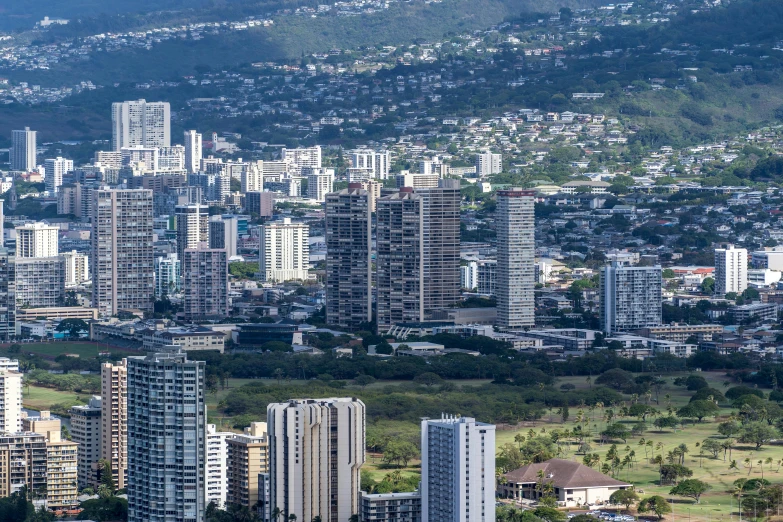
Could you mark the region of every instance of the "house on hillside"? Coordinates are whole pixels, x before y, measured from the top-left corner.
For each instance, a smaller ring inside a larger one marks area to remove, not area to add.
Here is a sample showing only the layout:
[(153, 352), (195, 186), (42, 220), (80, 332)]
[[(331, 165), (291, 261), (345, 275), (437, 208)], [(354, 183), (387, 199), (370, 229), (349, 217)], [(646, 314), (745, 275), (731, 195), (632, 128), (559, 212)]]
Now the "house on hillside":
[[(562, 459), (552, 459), (545, 462), (531, 464), (510, 472), (504, 475), (498, 486), (498, 495), (507, 498), (536, 500), (542, 496), (537, 486), (542, 479), (544, 483), (551, 483), (559, 506), (572, 507), (583, 505), (602, 504), (607, 502), (612, 493), (619, 490), (633, 488), (632, 484), (616, 480), (580, 463)], [(541, 478), (539, 471), (544, 471)]]

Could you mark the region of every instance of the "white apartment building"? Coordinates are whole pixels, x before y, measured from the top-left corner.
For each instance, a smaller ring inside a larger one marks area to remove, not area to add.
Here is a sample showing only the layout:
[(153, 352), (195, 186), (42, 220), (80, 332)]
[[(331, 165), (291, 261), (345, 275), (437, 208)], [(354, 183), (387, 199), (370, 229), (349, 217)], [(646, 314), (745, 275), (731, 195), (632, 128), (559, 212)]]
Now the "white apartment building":
[(422, 522), (495, 522), (495, 425), (476, 422), (474, 418), (443, 415), (441, 419), (424, 419), (421, 424), (421, 442), (422, 464), (421, 470)]
[(206, 478), (205, 493), (205, 504), (207, 505), (212, 502), (220, 508), (224, 508), (226, 504), (228, 479), (227, 476), (227, 440), (235, 436), (233, 432), (217, 432), (215, 424), (207, 424), (206, 430), (205, 461), (205, 474)]
[(201, 242), (208, 243), (209, 239), (209, 206), (200, 204), (189, 204), (187, 205), (177, 205), (175, 209), (177, 233), (177, 249), (178, 259), (182, 262), (184, 258), (184, 250), (198, 248)]
[(777, 247), (773, 250), (755, 251), (751, 253), (751, 263), (755, 268), (779, 271), (783, 271), (783, 250), (778, 250)]
[(74, 171), (74, 165), (73, 160), (65, 159), (61, 157), (59, 157), (52, 159), (46, 159), (44, 162), (45, 184), (47, 192), (53, 194), (59, 190), (59, 188), (63, 183), (63, 176), (68, 173)]
[(206, 446), (205, 365), (204, 361), (189, 361), (184, 353), (166, 352), (128, 358), (127, 370), (128, 380), (128, 479), (127, 484), (128, 506), (128, 522), (203, 522), (205, 509), (205, 450)]
[(65, 259), (65, 286), (77, 286), (90, 281), (89, 264), (89, 256), (73, 250), (72, 251), (59, 254)]
[(142, 99), (134, 101), (116, 102), (112, 104), (112, 149), (118, 151), (125, 147), (167, 147), (171, 146), (170, 125), (170, 104), (166, 102), (149, 102)]
[[(365, 169), (370, 179), (379, 179), (384, 180), (388, 178), (390, 170), (390, 161), (391, 159), (389, 150), (382, 150), (358, 149), (350, 152), (351, 169)], [(351, 181), (365, 181), (356, 179)]]
[(290, 218), (284, 218), (283, 220), (266, 223), (260, 227), (260, 270), (262, 281), (281, 282), (291, 280), (304, 280), (308, 279), (309, 257), (309, 226), (305, 224), (292, 222)]
[(409, 187), (416, 189), (421, 188), (436, 188), (439, 186), (440, 178), (439, 174), (427, 174), (406, 172), (396, 176), (396, 183), (398, 188)]
[(534, 211), (535, 192), (515, 188), (498, 192), (496, 217), (497, 233), (497, 268), (495, 293), (498, 305), (497, 323), (501, 328), (516, 329), (533, 326), (535, 322), (534, 309), (535, 222)]
[(195, 130), (189, 130), (184, 132), (185, 164), (185, 168), (188, 173), (199, 173), (202, 156), (202, 135)]
[(321, 147), (317, 145), (316, 146), (307, 148), (301, 148), (291, 149), (283, 148), (281, 152), (281, 159), (290, 165), (289, 174), (300, 176), (302, 175), (302, 170), (306, 168), (322, 168), (322, 158)]
[(98, 476), (96, 466), (100, 458), (101, 436), (101, 418), (102, 408), (100, 396), (92, 396), (87, 404), (71, 407), (71, 430), (72, 440), (78, 444), (78, 489), (97, 486)]
[(155, 278), (155, 293), (156, 297), (161, 297), (165, 295), (173, 295), (181, 292), (181, 262), (177, 253), (171, 253), (163, 257), (156, 257), (154, 262)]
[(242, 170), (240, 179), (241, 183), (241, 191), (244, 195), (248, 192), (262, 192), (264, 186), (263, 161), (257, 161), (249, 164)]
[(18, 171), (29, 172), (35, 170), (37, 166), (36, 158), (37, 142), (37, 132), (31, 130), (28, 126), (23, 130), (12, 130), (12, 145), (9, 153), (10, 159), (11, 170)]
[(325, 202), (325, 196), (333, 191), (334, 169), (307, 168), (303, 169), (303, 173), (307, 178), (308, 184), (307, 188), (308, 198), (321, 202)]
[(722, 296), (730, 292), (741, 293), (747, 288), (748, 284), (747, 266), (748, 254), (746, 249), (736, 248), (732, 245), (727, 245), (726, 248), (715, 249), (715, 294)]
[(502, 173), (502, 154), (497, 154), (489, 152), (486, 152), (476, 155), (476, 173), (479, 178), (494, 174)]
[(603, 331), (610, 333), (660, 326), (662, 321), (662, 273), (661, 266), (626, 266), (621, 262), (614, 261), (600, 271), (600, 319)]
[[(322, 522), (344, 522), (359, 512), (360, 470), (365, 461), (365, 433), (366, 409), (363, 402), (355, 398), (331, 398), (327, 399), (300, 399), (269, 405), (267, 411), (269, 441), (271, 510), (280, 509), (284, 518), (294, 515), (303, 520), (312, 520), (318, 516)], [(494, 471), (490, 476), (494, 482)]]
[(6, 360), (0, 368), (0, 432), (7, 432), (16, 433), (22, 430), (22, 379), (23, 375), (18, 371), (18, 360)]
[(59, 227), (48, 225), (44, 223), (33, 223), (24, 226), (16, 227), (16, 258), (49, 258), (58, 256), (58, 239)]
[(471, 290), (478, 287), (478, 262), (474, 261), (470, 261), (465, 265), (460, 266), (461, 284), (461, 288)]

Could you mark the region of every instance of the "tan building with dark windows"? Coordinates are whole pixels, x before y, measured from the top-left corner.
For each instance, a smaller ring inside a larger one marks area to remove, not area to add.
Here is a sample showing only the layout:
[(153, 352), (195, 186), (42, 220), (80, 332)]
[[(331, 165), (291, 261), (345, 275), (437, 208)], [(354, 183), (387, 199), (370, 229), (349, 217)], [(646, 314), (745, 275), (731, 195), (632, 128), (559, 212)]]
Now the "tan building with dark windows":
[(125, 487), (127, 474), (127, 362), (124, 358), (119, 364), (104, 363), (101, 368), (101, 379), (102, 383), (101, 394), (101, 458), (111, 463), (112, 472), (114, 477), (116, 488), (121, 489)]
[(267, 424), (262, 422), (253, 422), (242, 434), (226, 439), (227, 451), (227, 477), (228, 481), (227, 502), (250, 507), (254, 507), (258, 502), (264, 500), (263, 492), (259, 488), (259, 474), (268, 473), (268, 447)]

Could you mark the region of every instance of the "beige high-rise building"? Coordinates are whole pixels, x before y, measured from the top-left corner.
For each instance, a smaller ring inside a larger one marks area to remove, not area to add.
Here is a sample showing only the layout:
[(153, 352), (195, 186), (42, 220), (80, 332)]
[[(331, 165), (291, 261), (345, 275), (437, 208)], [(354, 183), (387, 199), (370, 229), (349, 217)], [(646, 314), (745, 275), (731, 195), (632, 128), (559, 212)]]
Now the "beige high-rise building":
[(308, 279), (309, 257), (309, 226), (303, 223), (292, 222), (290, 218), (283, 218), (282, 220), (269, 222), (261, 226), (260, 247), (260, 272), (262, 281), (273, 282), (281, 282), (291, 280), (304, 280)]
[(184, 260), (184, 251), (187, 249), (193, 249), (198, 248), (200, 243), (209, 241), (209, 209), (208, 205), (194, 204), (178, 205), (175, 209), (177, 232), (177, 253), (180, 260)]
[(97, 468), (98, 462), (101, 457), (101, 436), (102, 428), (101, 424), (102, 404), (101, 396), (93, 396), (87, 405), (73, 406), (70, 411), (71, 415), (71, 428), (72, 440), (78, 444), (78, 484), (80, 489), (90, 486), (97, 487), (98, 483), (98, 472)]
[(32, 492), (43, 492), (47, 485), (47, 473), (43, 471), (48, 469), (47, 458), (47, 445), (45, 436), (41, 434), (14, 432), (12, 433), (0, 433), (0, 499), (9, 496), (25, 487)]
[(93, 212), (91, 271), (93, 286), (93, 307), (97, 308), (101, 316), (116, 315), (118, 311), (131, 309), (152, 312), (154, 289), (153, 228), (152, 191), (144, 189), (101, 189), (94, 191)]
[(127, 360), (123, 359), (119, 364), (104, 363), (101, 368), (101, 409), (101, 459), (110, 462), (116, 486), (121, 489), (125, 487), (127, 473)]
[(352, 329), (358, 329), (362, 323), (372, 322), (372, 292), (371, 288), (372, 254), (372, 214), (370, 208), (370, 196), (359, 184), (351, 183), (347, 189), (332, 193), (326, 195), (326, 323)]
[(534, 209), (535, 191), (514, 188), (497, 192), (496, 228), (498, 249), (496, 294), (497, 302), (497, 324), (504, 329), (520, 329), (534, 326), (535, 322), (534, 286), (535, 282), (534, 270), (535, 260), (535, 224)]
[(73, 250), (68, 252), (64, 252), (60, 255), (65, 259), (65, 283), (66, 287), (71, 286), (77, 286), (90, 280), (89, 265), (89, 256)]
[(267, 411), (269, 446), (271, 510), (280, 509), (284, 518), (295, 515), (302, 520), (312, 520), (318, 516), (322, 522), (344, 522), (359, 512), (360, 470), (365, 461), (365, 404), (357, 398), (331, 398), (327, 399), (299, 399), (269, 405)]
[(59, 431), (57, 440), (49, 440), (46, 445), (47, 455), (46, 490), (47, 508), (51, 510), (70, 509), (77, 507), (79, 503), (77, 499), (78, 493), (78, 442), (59, 440)]
[(18, 361), (8, 361), (16, 364), (11, 364), (0, 367), (0, 432), (9, 432), (13, 433), (21, 431), (22, 425), (22, 374), (18, 372)]
[(253, 422), (250, 426), (244, 429), (244, 433), (227, 439), (227, 472), (228, 486), (226, 498), (226, 502), (251, 507), (264, 500), (259, 488), (259, 474), (268, 473), (268, 446), (267, 423), (261, 422)]
[(16, 255), (17, 259), (26, 258), (46, 258), (58, 256), (58, 237), (59, 227), (48, 225), (44, 223), (33, 223), (15, 228), (16, 238)]

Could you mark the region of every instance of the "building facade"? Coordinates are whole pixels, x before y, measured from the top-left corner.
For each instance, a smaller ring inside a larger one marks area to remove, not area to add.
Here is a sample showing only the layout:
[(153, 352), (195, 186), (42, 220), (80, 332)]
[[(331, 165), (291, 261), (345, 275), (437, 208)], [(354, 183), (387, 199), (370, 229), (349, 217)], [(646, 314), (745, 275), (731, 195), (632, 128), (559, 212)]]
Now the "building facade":
[(515, 189), (497, 191), (496, 227), (498, 251), (496, 284), (497, 314), (497, 323), (502, 329), (517, 330), (534, 326), (535, 322), (534, 287), (535, 244), (534, 191)]
[(47, 445), (45, 436), (40, 434), (16, 432), (12, 433), (0, 433), (0, 498), (8, 497), (26, 487), (28, 491), (35, 492), (44, 491), (47, 487)]
[(372, 214), (370, 208), (369, 194), (357, 184), (350, 184), (348, 188), (326, 196), (326, 310), (326, 323), (352, 329), (358, 329), (362, 323), (372, 322)]
[(154, 283), (152, 190), (140, 189), (101, 190), (94, 191), (93, 205), (92, 252), (93, 307), (97, 308), (102, 316), (111, 316), (122, 310), (133, 309), (151, 312), (153, 307)]
[(495, 425), (477, 422), (468, 417), (443, 416), (437, 420), (424, 419), (421, 424), (422, 479), (421, 486), (422, 508), (422, 522), (495, 522)]
[(308, 183), (307, 188), (307, 198), (321, 202), (325, 201), (326, 195), (332, 191), (334, 176), (334, 169), (312, 168), (303, 169), (303, 175), (305, 175)]
[(144, 357), (132, 357), (128, 359), (128, 522), (200, 522), (204, 521), (205, 497), (206, 408), (204, 401), (205, 362), (201, 361), (188, 361), (184, 353), (151, 353)]
[(60, 254), (65, 261), (65, 283), (66, 287), (74, 286), (78, 286), (90, 281), (90, 276), (89, 269), (90, 265), (89, 260), (89, 255), (72, 250), (68, 252), (64, 252)]
[(119, 364), (103, 363), (101, 367), (101, 425), (100, 458), (110, 463), (114, 481), (118, 489), (125, 488), (127, 481), (127, 433), (128, 414), (127, 403), (128, 398), (127, 377), (127, 360), (123, 359)]
[(16, 333), (16, 297), (15, 256), (10, 254), (6, 248), (0, 247), (0, 339), (8, 342)]
[(309, 226), (305, 224), (292, 222), (290, 218), (284, 218), (283, 220), (266, 223), (260, 227), (260, 271), (262, 280), (270, 282), (281, 282), (291, 280), (307, 280), (309, 264)]
[(66, 263), (64, 257), (35, 257), (31, 258), (16, 259), (15, 267), (16, 287), (16, 300), (18, 307), (55, 307), (64, 305), (65, 293)]
[(194, 130), (189, 130), (184, 132), (185, 164), (185, 168), (188, 173), (195, 173), (200, 171), (200, 167), (202, 156), (202, 135)]
[(92, 396), (87, 404), (71, 407), (71, 430), (72, 440), (78, 444), (78, 472), (77, 477), (79, 489), (90, 487), (96, 488), (98, 484), (98, 472), (97, 468), (100, 458), (100, 454), (102, 425), (101, 421), (102, 407), (100, 396)]
[(28, 126), (23, 130), (12, 130), (12, 143), (10, 151), (10, 160), (11, 170), (18, 171), (29, 172), (35, 170), (37, 163), (36, 159), (37, 141), (37, 132), (31, 130)]
[(732, 245), (729, 245), (724, 248), (715, 249), (715, 293), (720, 296), (733, 292), (739, 294), (746, 290), (748, 285), (747, 265), (748, 261), (748, 254), (746, 249), (740, 248), (736, 248)]
[(154, 262), (155, 278), (155, 293), (156, 297), (161, 297), (165, 295), (173, 295), (181, 292), (181, 262), (177, 253), (171, 253), (163, 257), (156, 257)]
[(63, 176), (73, 171), (74, 169), (74, 161), (60, 157), (52, 159), (47, 159), (44, 161), (45, 183), (46, 190), (51, 194), (55, 194), (63, 183)]
[(220, 216), (212, 216), (209, 221), (209, 249), (224, 249), (227, 253), (228, 260), (237, 255), (237, 246), (239, 235), (239, 220), (237, 216), (233, 215), (224, 215)]
[(198, 248), (201, 243), (205, 243), (209, 241), (209, 206), (200, 204), (190, 204), (186, 205), (176, 206), (177, 251), (180, 261), (184, 260), (184, 250)]
[(16, 238), (16, 258), (48, 258), (58, 256), (58, 237), (59, 227), (48, 225), (44, 223), (33, 223), (15, 228)]
[(222, 318), (228, 316), (229, 311), (228, 282), (228, 266), (226, 250), (222, 249), (195, 248), (185, 250), (182, 263), (184, 300), (183, 305), (184, 316), (186, 321), (193, 321), (211, 318)]
[(171, 147), (170, 126), (170, 104), (166, 102), (148, 102), (141, 99), (134, 101), (116, 102), (112, 104), (112, 150), (117, 151), (127, 147)]
[(259, 480), (260, 475), (269, 473), (269, 467), (267, 424), (262, 422), (253, 422), (250, 426), (244, 429), (244, 433), (227, 439), (227, 502), (253, 508), (260, 502), (268, 501)]
[(662, 319), (662, 271), (660, 266), (645, 267), (641, 266), (624, 266), (622, 262), (612, 262), (612, 264), (603, 268), (600, 274), (600, 319), (602, 328), (605, 332), (610, 333), (653, 327), (661, 325)]
[(368, 494), (362, 491), (361, 496), (361, 503), (360, 522), (421, 522), (422, 508), (421, 491), (398, 493)]
[(476, 155), (476, 173), (479, 178), (488, 176), (493, 174), (497, 174), (503, 172), (502, 163), (502, 154), (498, 154), (489, 152), (485, 152)]
[(18, 370), (18, 362), (14, 360), (14, 364), (0, 368), (0, 433), (5, 432), (15, 433), (21, 431), (22, 427), (22, 382), (23, 376)]
[(271, 510), (279, 509), (285, 519), (294, 514), (303, 520), (311, 520), (319, 516), (323, 522), (344, 522), (359, 513), (360, 469), (365, 461), (365, 404), (354, 398), (335, 398), (331, 399), (304, 399), (269, 405), (267, 411), (269, 446)]
[(227, 441), (236, 435), (231, 432), (218, 432), (214, 424), (208, 424), (206, 434), (205, 477), (205, 499), (206, 505), (213, 503), (219, 508), (224, 508), (226, 505), (228, 481), (228, 454)]

